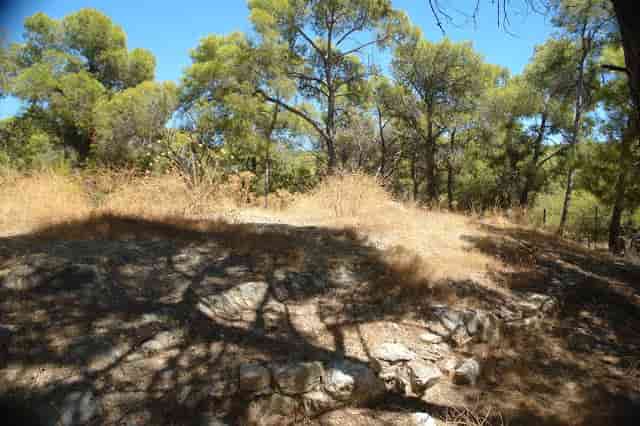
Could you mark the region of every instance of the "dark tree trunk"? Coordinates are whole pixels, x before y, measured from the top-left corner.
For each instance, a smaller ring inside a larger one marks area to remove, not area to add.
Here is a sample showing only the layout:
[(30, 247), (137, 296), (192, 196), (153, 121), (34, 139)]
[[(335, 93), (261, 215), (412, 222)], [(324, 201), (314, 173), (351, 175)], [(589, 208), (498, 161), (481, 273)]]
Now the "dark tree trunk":
[(454, 129), (451, 133), (450, 138), (450, 142), (448, 159), (447, 164), (447, 193), (448, 207), (450, 211), (453, 210), (453, 197), (454, 181), (453, 156), (455, 148), (455, 144), (456, 130)]
[(426, 166), (427, 199), (430, 204), (438, 200), (438, 188), (436, 164), (436, 138), (434, 135), (432, 112), (431, 108), (428, 112), (428, 122), (426, 146)]
[(377, 173), (377, 176), (384, 178), (385, 174), (385, 166), (386, 162), (387, 152), (386, 142), (384, 134), (385, 125), (383, 122), (382, 113), (379, 107), (380, 106), (376, 106), (378, 119), (378, 126), (380, 142), (380, 161)]
[(611, 0), (613, 4), (621, 35), (625, 58), (626, 67), (629, 74), (629, 85), (637, 115), (635, 119), (640, 120), (640, 8), (637, 0)]
[(542, 151), (542, 142), (543, 144), (546, 128), (547, 115), (545, 111), (541, 117), (541, 121), (537, 136), (534, 142), (534, 151), (526, 173), (524, 186), (523, 187), (520, 198), (520, 206), (523, 208), (527, 208), (529, 204), (529, 195), (536, 177), (538, 164)]
[(559, 235), (563, 235), (566, 224), (568, 217), (568, 212), (570, 207), (572, 196), (573, 190), (573, 186), (574, 168), (570, 167), (567, 174), (567, 180), (566, 184), (565, 195), (563, 203), (563, 207), (558, 231)]
[(592, 45), (591, 40), (587, 34), (587, 22), (582, 23), (581, 40), (581, 55), (576, 83), (575, 113), (573, 127), (570, 140), (569, 159), (566, 189), (560, 223), (558, 229), (558, 233), (561, 237), (564, 233), (572, 196), (573, 186), (574, 165), (573, 162), (575, 156), (576, 146), (579, 143), (582, 115), (584, 104), (584, 77), (587, 58), (591, 51)]
[(615, 191), (615, 198), (609, 230), (609, 239), (608, 243), (610, 251), (614, 253), (619, 251), (620, 248), (618, 243), (621, 231), (621, 222), (622, 214), (625, 208), (625, 199), (627, 182), (630, 166), (631, 148), (631, 144), (635, 137), (636, 133), (636, 126), (631, 126), (625, 133), (621, 141), (619, 166), (620, 165)]
[(418, 200), (419, 184), (417, 173), (417, 156), (415, 148), (411, 155), (410, 166), (410, 170), (412, 181), (413, 187), (412, 196), (412, 200), (417, 203)]

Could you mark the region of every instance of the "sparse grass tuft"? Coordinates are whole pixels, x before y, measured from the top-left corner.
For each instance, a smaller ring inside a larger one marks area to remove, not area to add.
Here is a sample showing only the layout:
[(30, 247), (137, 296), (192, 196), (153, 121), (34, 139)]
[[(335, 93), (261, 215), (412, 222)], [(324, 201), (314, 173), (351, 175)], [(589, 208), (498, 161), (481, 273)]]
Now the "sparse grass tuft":
[(448, 426), (508, 426), (508, 425), (500, 414), (496, 412), (490, 407), (484, 408), (475, 407), (471, 408), (453, 408), (449, 409), (446, 417), (445, 424)]

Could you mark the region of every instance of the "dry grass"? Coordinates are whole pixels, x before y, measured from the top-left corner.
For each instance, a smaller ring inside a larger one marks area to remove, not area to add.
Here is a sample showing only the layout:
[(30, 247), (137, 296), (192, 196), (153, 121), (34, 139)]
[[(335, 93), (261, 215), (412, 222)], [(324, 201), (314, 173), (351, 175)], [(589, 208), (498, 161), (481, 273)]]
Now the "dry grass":
[(471, 247), (466, 237), (483, 235), (470, 217), (446, 212), (429, 211), (414, 205), (400, 203), (394, 200), (373, 177), (360, 174), (340, 175), (327, 178), (314, 191), (294, 197), (289, 194), (273, 194), (270, 210), (253, 207), (262, 204), (262, 200), (252, 198), (248, 190), (252, 177), (246, 173), (219, 184), (189, 187), (178, 174), (154, 175), (141, 175), (126, 171), (101, 170), (77, 175), (66, 175), (44, 172), (27, 176), (9, 175), (4, 177), (0, 191), (0, 234), (14, 234), (66, 223), (84, 220), (94, 221), (101, 216), (146, 219), (173, 223), (191, 220), (220, 218), (240, 222), (251, 222), (256, 215), (273, 219), (279, 222), (353, 230), (379, 248), (389, 250), (389, 257), (403, 270), (428, 282), (477, 278), (485, 273), (494, 260)]
[(5, 235), (25, 232), (50, 226), (83, 220), (102, 215), (121, 216), (159, 220), (196, 218), (206, 216), (222, 217), (242, 205), (244, 198), (237, 195), (242, 193), (243, 181), (232, 180), (226, 184), (189, 187), (181, 176), (176, 174), (156, 175), (141, 175), (128, 171), (98, 170), (91, 173), (68, 175), (45, 171), (24, 175), (8, 172), (0, 177), (0, 233)]
[(499, 413), (495, 412), (491, 407), (481, 408), (477, 406), (470, 408), (453, 408), (448, 411), (445, 422), (446, 426), (507, 426), (507, 424)]
[(54, 224), (81, 219), (89, 215), (92, 209), (90, 200), (79, 180), (72, 177), (49, 172), (43, 172), (32, 175), (25, 176), (9, 173), (0, 177), (0, 234), (26, 232), (34, 228), (47, 224)]
[(408, 263), (416, 263), (415, 256), (423, 259), (421, 269), (431, 281), (477, 278), (476, 274), (486, 272), (487, 266), (495, 262), (491, 258), (471, 249), (470, 245), (465, 241), (466, 237), (483, 235), (471, 217), (442, 211), (428, 210), (415, 205), (395, 201), (373, 177), (360, 174), (329, 177), (314, 191), (300, 197), (283, 213), (291, 222), (302, 221), (310, 224), (335, 227), (351, 227), (367, 237), (375, 244), (387, 248), (401, 246), (414, 255), (399, 256), (399, 262)]

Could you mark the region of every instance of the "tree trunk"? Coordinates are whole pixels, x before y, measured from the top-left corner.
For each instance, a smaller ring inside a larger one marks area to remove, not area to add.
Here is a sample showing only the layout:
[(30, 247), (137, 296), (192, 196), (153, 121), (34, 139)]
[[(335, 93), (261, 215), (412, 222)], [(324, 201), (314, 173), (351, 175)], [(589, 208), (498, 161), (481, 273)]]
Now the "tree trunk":
[(264, 207), (268, 209), (268, 198), (270, 191), (271, 163), (271, 149), (273, 134), (275, 130), (277, 123), (279, 111), (279, 104), (274, 104), (272, 117), (266, 136), (265, 170), (265, 179), (264, 186), (265, 200)]
[(386, 146), (386, 142), (384, 132), (385, 125), (382, 118), (382, 113), (379, 106), (376, 106), (378, 119), (378, 126), (380, 142), (380, 161), (377, 173), (377, 176), (384, 178), (385, 174), (385, 168), (387, 152)]
[(575, 115), (574, 120), (570, 143), (567, 182), (566, 190), (558, 233), (561, 237), (564, 233), (565, 227), (571, 200), (571, 193), (573, 190), (573, 184), (574, 166), (573, 161), (575, 156), (576, 146), (579, 142), (582, 112), (583, 106), (584, 76), (586, 60), (591, 50), (591, 40), (587, 39), (587, 25), (585, 21), (582, 26), (581, 39), (581, 59), (579, 64), (578, 75), (576, 83)]
[(567, 174), (567, 180), (565, 194), (559, 227), (558, 231), (559, 235), (563, 236), (568, 216), (568, 212), (570, 207), (573, 189), (574, 168), (570, 167)]
[(618, 252), (620, 248), (618, 243), (621, 231), (621, 220), (625, 205), (625, 199), (627, 182), (630, 166), (631, 148), (631, 144), (635, 137), (636, 133), (636, 126), (630, 126), (625, 133), (621, 141), (620, 152), (620, 158), (619, 163), (620, 167), (615, 190), (615, 198), (609, 230), (609, 239), (608, 243), (609, 249), (612, 253)]
[(450, 141), (449, 154), (447, 164), (447, 193), (448, 207), (451, 212), (453, 209), (453, 198), (454, 178), (453, 161), (452, 157), (454, 152), (455, 146), (455, 141), (456, 131), (455, 129), (451, 132)]
[(640, 121), (640, 19), (640, 9), (637, 0), (612, 0), (621, 35), (625, 58), (626, 67), (629, 74), (629, 83), (633, 101), (636, 109), (636, 119)]
[(410, 161), (410, 171), (412, 180), (413, 188), (412, 199), (416, 204), (418, 200), (418, 193), (419, 185), (417, 173), (417, 166), (416, 164), (417, 160), (417, 156), (416, 151), (414, 148)]
[(265, 170), (264, 191), (265, 195), (264, 206), (265, 209), (269, 207), (268, 199), (270, 191), (270, 183), (271, 163), (269, 153), (268, 151), (267, 153), (267, 157), (265, 163)]
[(536, 177), (538, 164), (542, 151), (542, 144), (544, 140), (546, 128), (547, 115), (545, 110), (541, 117), (541, 122), (536, 139), (534, 142), (534, 150), (532, 158), (529, 164), (525, 178), (525, 182), (520, 197), (520, 206), (523, 208), (527, 208), (529, 203), (529, 195)]
[(427, 191), (427, 201), (431, 204), (438, 199), (438, 188), (436, 164), (436, 142), (433, 130), (432, 110), (430, 108), (428, 112), (428, 122), (426, 148), (426, 169)]

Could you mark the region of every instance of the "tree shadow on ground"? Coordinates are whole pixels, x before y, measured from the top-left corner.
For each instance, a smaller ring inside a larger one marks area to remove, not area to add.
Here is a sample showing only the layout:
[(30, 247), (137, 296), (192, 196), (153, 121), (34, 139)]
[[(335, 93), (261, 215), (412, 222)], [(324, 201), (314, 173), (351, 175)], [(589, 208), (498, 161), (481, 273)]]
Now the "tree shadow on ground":
[[(557, 300), (559, 308), (555, 313), (536, 312), (538, 320), (516, 327), (507, 327), (501, 349), (493, 352), (486, 361), (488, 375), (494, 378), (486, 384), (485, 391), (508, 401), (503, 410), (510, 413), (510, 424), (636, 425), (640, 416), (640, 378), (638, 350), (640, 346), (640, 268), (636, 265), (582, 248), (549, 235), (526, 229), (485, 226), (487, 237), (464, 237), (477, 250), (500, 260), (504, 266), (493, 271), (493, 279), (516, 297), (525, 297), (533, 292), (550, 296)], [(566, 414), (556, 417), (553, 412)], [(548, 418), (543, 417), (544, 412), (550, 413)]]
[[(372, 346), (387, 341), (416, 341), (432, 304), (457, 298), (470, 299), (488, 306), (506, 302), (501, 294), (469, 281), (437, 285), (417, 272), (414, 261), (395, 262), (387, 251), (377, 249), (352, 230), (166, 219), (156, 221), (114, 216), (100, 216), (77, 222), (55, 225), (26, 235), (0, 239), (0, 317), (3, 324), (13, 330), (11, 343), (0, 365), (0, 392), (5, 406), (17, 413), (17, 407), (58, 407), (71, 390), (80, 389), (103, 403), (95, 424), (199, 424), (201, 415), (238, 418), (247, 402), (229, 397), (238, 367), (247, 362), (331, 361), (340, 358), (363, 364), (368, 363)], [(609, 377), (576, 359), (585, 356), (571, 348), (571, 337), (561, 328), (575, 326), (563, 320), (582, 311), (577, 306), (568, 311), (567, 297), (563, 302), (562, 320), (546, 331), (508, 335), (506, 344), (496, 353), (485, 354), (488, 376), (477, 389), (464, 391), (469, 400), (489, 393), (513, 421), (509, 424), (536, 425), (580, 424), (540, 408), (545, 402), (531, 401), (530, 392), (552, 400), (567, 394), (561, 381), (587, 379), (566, 410), (579, 409), (584, 418), (601, 418), (602, 413), (635, 413), (633, 387), (615, 375)], [(265, 281), (269, 287), (255, 314), (249, 319), (214, 319), (201, 313), (197, 304), (207, 297), (253, 281)], [(372, 409), (398, 411), (427, 411), (443, 419), (451, 406), (430, 403), (417, 398), (395, 397), (380, 402)], [(503, 256), (509, 248), (503, 245), (495, 249), (480, 239), (473, 244), (490, 254)], [(604, 333), (614, 329), (617, 338), (624, 338), (623, 327), (598, 318)], [(546, 354), (550, 341), (575, 357)], [(524, 396), (519, 399), (507, 395), (515, 389)], [(517, 282), (520, 277), (504, 275), (502, 280)], [(626, 345), (616, 341), (611, 350), (619, 351)], [(627, 300), (629, 313), (637, 308)], [(589, 260), (584, 260), (579, 268), (588, 268)], [(504, 376), (492, 381), (492, 373)]]

